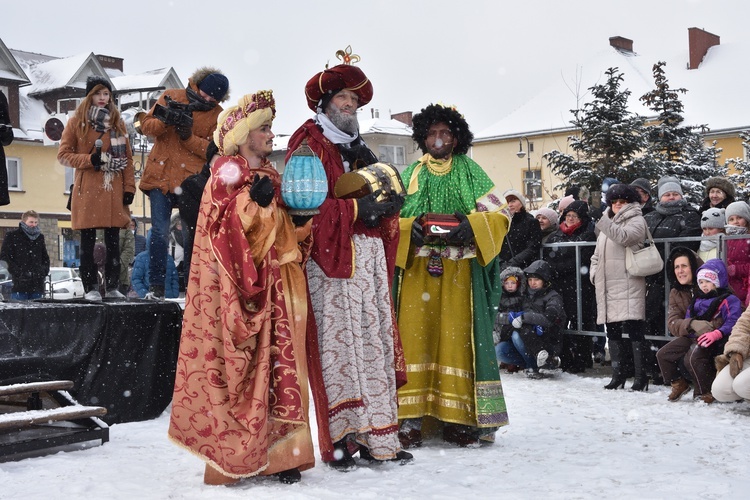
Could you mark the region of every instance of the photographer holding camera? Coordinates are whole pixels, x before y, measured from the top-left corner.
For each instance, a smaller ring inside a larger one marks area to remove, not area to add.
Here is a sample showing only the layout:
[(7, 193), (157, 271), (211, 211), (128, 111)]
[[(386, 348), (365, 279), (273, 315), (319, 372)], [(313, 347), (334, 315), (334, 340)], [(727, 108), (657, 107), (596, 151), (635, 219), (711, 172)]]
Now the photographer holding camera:
[(222, 108), (218, 103), (228, 99), (229, 81), (222, 73), (212, 68), (205, 67), (197, 69), (189, 80), (189, 85), (184, 89), (170, 89), (165, 91), (154, 106), (141, 121), (141, 128), (144, 134), (154, 138), (154, 145), (150, 153), (140, 184), (140, 189), (150, 197), (152, 232), (149, 242), (150, 262), (150, 288), (146, 298), (160, 300), (164, 298), (164, 287), (170, 218), (179, 196), (179, 187), (184, 179), (200, 171), (205, 161), (207, 147), (211, 140)]

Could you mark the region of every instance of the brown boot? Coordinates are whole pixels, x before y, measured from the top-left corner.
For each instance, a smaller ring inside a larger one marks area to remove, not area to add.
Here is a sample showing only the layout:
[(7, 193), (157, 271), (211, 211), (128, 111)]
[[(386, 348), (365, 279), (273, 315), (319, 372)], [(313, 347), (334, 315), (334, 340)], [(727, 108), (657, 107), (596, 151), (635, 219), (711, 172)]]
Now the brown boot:
[(240, 481), (240, 479), (227, 476), (208, 464), (206, 464), (204, 474), (204, 483), (208, 485), (227, 485), (234, 484)]
[(668, 401), (673, 402), (677, 401), (690, 390), (690, 385), (683, 377), (672, 382), (671, 383), (672, 390), (668, 397)]
[(420, 430), (416, 429), (411, 429), (407, 431), (399, 431), (398, 436), (399, 440), (401, 444), (402, 448), (407, 449), (416, 448), (422, 446), (422, 435)]
[(715, 400), (711, 393), (708, 393), (701, 395), (700, 398), (704, 403), (709, 404), (713, 403)]

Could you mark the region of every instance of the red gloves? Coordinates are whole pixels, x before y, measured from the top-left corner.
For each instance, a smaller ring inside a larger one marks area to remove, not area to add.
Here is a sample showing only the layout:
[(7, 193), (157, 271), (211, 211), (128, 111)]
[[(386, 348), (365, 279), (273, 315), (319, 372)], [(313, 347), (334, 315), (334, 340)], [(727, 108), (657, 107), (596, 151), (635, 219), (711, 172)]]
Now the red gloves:
[(698, 338), (697, 342), (699, 346), (706, 348), (723, 337), (723, 335), (721, 331), (717, 329), (703, 334)]

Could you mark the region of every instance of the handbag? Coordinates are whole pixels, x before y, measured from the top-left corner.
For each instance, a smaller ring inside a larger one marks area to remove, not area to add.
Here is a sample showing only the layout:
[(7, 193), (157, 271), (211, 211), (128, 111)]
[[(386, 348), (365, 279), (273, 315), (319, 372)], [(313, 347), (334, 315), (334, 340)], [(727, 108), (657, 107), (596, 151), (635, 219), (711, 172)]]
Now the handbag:
[(640, 277), (649, 276), (658, 273), (663, 269), (664, 263), (656, 247), (652, 236), (647, 227), (647, 239), (644, 248), (634, 250), (630, 247), (625, 247), (625, 264), (627, 272), (631, 275)]

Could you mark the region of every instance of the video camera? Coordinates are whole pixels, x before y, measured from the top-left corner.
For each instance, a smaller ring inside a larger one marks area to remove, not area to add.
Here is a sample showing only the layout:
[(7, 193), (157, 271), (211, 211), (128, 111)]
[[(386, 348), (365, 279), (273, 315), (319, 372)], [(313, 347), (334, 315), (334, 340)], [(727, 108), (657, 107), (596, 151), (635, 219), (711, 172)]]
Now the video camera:
[(153, 116), (157, 118), (167, 125), (179, 127), (191, 128), (193, 124), (192, 112), (188, 104), (179, 102), (172, 99), (168, 96), (164, 96), (168, 106), (167, 107), (156, 104), (154, 108)]

